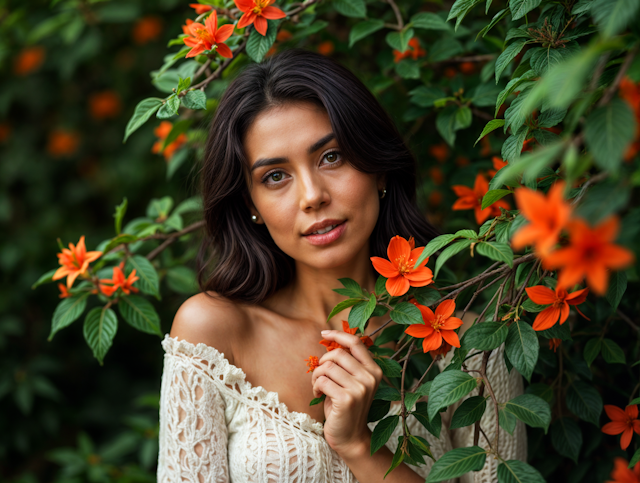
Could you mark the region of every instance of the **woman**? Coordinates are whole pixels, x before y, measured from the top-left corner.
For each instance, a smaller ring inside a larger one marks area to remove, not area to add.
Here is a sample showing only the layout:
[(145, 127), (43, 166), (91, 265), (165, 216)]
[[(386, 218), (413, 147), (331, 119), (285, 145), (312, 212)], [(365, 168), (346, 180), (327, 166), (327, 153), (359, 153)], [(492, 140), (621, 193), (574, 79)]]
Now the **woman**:
[[(266, 62), (249, 66), (231, 83), (220, 102), (210, 130), (201, 176), (206, 234), (198, 259), (201, 293), (187, 300), (176, 314), (170, 335), (162, 342), (166, 352), (161, 395), (158, 482), (382, 482), (397, 444), (398, 428), (385, 447), (370, 456), (370, 439), (375, 423), (367, 423), (367, 413), (383, 374), (359, 338), (342, 331), (341, 321), (347, 318), (349, 308), (326, 322), (332, 307), (345, 298), (333, 291), (344, 276), (353, 279), (372, 292), (377, 277), (369, 257), (384, 256), (390, 239), (395, 235), (413, 239), (421, 247), (437, 234), (415, 206), (416, 163), (394, 125), (368, 89), (351, 72), (321, 55), (294, 49), (271, 57)], [(402, 464), (386, 477), (385, 482), (423, 482), (432, 460), (420, 468)], [(450, 433), (445, 430), (438, 441), (410, 417), (411, 431), (428, 439), (436, 458), (453, 447)], [(320, 364), (309, 377), (303, 361), (312, 353), (320, 358)], [(319, 339), (333, 340), (350, 349), (325, 352)], [(366, 332), (371, 333), (387, 319), (372, 317)], [(325, 403), (309, 407), (310, 399), (325, 393)], [(514, 383), (503, 384), (510, 392), (523, 390)]]

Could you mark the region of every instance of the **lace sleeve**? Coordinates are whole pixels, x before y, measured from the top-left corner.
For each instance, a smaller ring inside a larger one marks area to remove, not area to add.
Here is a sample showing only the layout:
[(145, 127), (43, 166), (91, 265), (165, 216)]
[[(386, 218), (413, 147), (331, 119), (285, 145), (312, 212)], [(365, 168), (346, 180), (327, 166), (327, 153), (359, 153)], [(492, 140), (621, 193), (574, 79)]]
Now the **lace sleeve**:
[(228, 431), (225, 420), (225, 407), (223, 399), (215, 383), (192, 358), (173, 354), (165, 354), (160, 403), (159, 454), (157, 476), (158, 483), (229, 483), (227, 447)]

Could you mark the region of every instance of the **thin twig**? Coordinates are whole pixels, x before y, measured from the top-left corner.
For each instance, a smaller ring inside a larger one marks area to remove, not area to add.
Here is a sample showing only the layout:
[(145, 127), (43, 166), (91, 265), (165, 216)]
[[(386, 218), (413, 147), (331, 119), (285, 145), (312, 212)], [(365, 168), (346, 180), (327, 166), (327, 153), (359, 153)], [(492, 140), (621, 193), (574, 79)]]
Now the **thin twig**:
[(410, 392), (413, 392), (419, 388), (422, 382), (425, 377), (431, 370), (433, 366), (441, 357), (441, 355), (437, 355), (437, 356), (433, 358), (431, 363), (427, 369), (423, 374), (418, 381), (413, 387)]
[(634, 330), (638, 333), (640, 333), (640, 327), (637, 326), (627, 315), (623, 313), (618, 309), (617, 308), (616, 314), (623, 320)]
[(402, 16), (398, 7), (394, 1), (395, 0), (386, 0), (391, 6), (393, 10), (396, 17), (397, 24), (398, 25), (394, 27), (399, 31), (403, 30), (404, 25), (403, 21)]
[(600, 100), (597, 105), (599, 107), (609, 103), (611, 99), (615, 93), (618, 89), (620, 84), (633, 60), (638, 50), (638, 44), (631, 49), (627, 53), (623, 62), (615, 78), (613, 83), (609, 86)]
[[(408, 357), (404, 362), (402, 370), (401, 381), (401, 411), (402, 423), (403, 435), (405, 440), (407, 439), (406, 426), (406, 420), (407, 414), (406, 416), (405, 395), (405, 385), (404, 383), (405, 379), (405, 375), (408, 363)], [(415, 343), (415, 338), (412, 342), (408, 352), (410, 353)]]

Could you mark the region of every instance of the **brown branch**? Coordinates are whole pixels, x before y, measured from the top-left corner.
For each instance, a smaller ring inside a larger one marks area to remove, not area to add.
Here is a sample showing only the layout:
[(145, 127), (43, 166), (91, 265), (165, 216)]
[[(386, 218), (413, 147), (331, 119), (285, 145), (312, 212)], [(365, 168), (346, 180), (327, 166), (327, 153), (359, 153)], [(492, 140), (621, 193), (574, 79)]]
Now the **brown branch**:
[(618, 89), (620, 84), (636, 54), (638, 50), (638, 44), (631, 49), (627, 53), (623, 62), (615, 78), (613, 83), (608, 87), (603, 96), (598, 103), (596, 107), (600, 107), (610, 102), (611, 99), (615, 93)]
[[(406, 369), (408, 364), (408, 357), (404, 362), (402, 370), (401, 381), (401, 411), (402, 423), (403, 435), (405, 440), (407, 439), (406, 426), (406, 421), (407, 413), (405, 403), (405, 385), (404, 385)], [(410, 353), (415, 343), (415, 338), (412, 342), (408, 352)]]
[(626, 314), (622, 313), (619, 309), (617, 309), (616, 314), (624, 321), (635, 331), (640, 334), (640, 327), (633, 322), (631, 318), (629, 318)]
[(423, 374), (418, 381), (413, 387), (410, 392), (413, 392), (419, 388), (424, 378), (431, 370), (433, 366), (441, 357), (441, 355), (437, 355), (437, 356), (433, 358), (431, 363), (427, 369)]
[[(477, 446), (479, 441), (479, 434), (481, 430), (480, 423), (479, 419), (475, 424), (474, 429), (474, 445)], [(488, 361), (491, 351), (485, 351), (483, 354), (483, 359), (482, 363), (481, 368), (482, 373), (486, 373), (486, 369)], [(478, 395), (482, 397), (484, 394), (484, 389), (485, 387), (484, 382), (484, 378), (480, 385)], [(485, 439), (489, 440), (485, 434)]]
[(585, 194), (589, 186), (602, 180), (608, 177), (609, 175), (608, 171), (603, 171), (593, 176), (588, 180), (581, 186), (581, 190), (576, 197), (572, 200), (571, 205), (576, 206)]
[(394, 0), (384, 0), (388, 3), (389, 3), (393, 10), (396, 17), (397, 25), (394, 27), (399, 31), (403, 30), (404, 25), (401, 13), (400, 13), (399, 9)]
[(479, 283), (478, 287), (472, 296), (472, 297), (464, 309), (461, 316), (460, 315), (460, 319), (463, 319), (466, 313), (479, 293), (481, 293), (481, 289), (483, 284), (484, 284), (484, 280), (483, 280)]

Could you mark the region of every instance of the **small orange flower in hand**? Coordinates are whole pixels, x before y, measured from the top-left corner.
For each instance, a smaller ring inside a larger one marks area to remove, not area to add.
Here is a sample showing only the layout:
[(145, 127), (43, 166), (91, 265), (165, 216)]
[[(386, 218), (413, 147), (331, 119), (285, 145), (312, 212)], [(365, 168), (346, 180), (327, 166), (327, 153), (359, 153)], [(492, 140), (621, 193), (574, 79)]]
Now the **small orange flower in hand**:
[(62, 253), (58, 253), (59, 262), (62, 266), (54, 273), (52, 280), (57, 280), (67, 276), (67, 288), (71, 288), (78, 275), (84, 275), (88, 269), (89, 263), (96, 260), (102, 255), (102, 251), (93, 251), (87, 252), (83, 235), (76, 246), (69, 242), (69, 249), (63, 248)]
[(205, 19), (205, 24), (203, 25), (190, 19), (186, 19), (186, 25), (182, 26), (183, 32), (189, 36), (183, 38), (183, 43), (192, 48), (187, 54), (185, 58), (194, 57), (207, 50), (211, 49), (215, 46), (218, 53), (223, 57), (228, 58), (232, 58), (233, 54), (231, 50), (224, 42), (230, 37), (235, 27), (231, 24), (227, 24), (222, 26), (218, 29), (217, 13), (214, 9), (211, 14)]
[(524, 187), (515, 190), (514, 195), (518, 207), (522, 214), (531, 223), (522, 227), (514, 234), (511, 244), (514, 249), (518, 250), (530, 244), (535, 244), (535, 250), (541, 256), (546, 256), (557, 243), (560, 232), (566, 226), (572, 211), (570, 205), (563, 199), (563, 192), (565, 185), (564, 181), (558, 181), (550, 189), (547, 196), (537, 191)]
[[(337, 342), (328, 340), (322, 339), (319, 343), (327, 348), (328, 352), (336, 349), (341, 348), (349, 353), (350, 351), (348, 348), (344, 347)], [(357, 327), (353, 328), (350, 328), (348, 322), (343, 320), (342, 323), (343, 331), (350, 334), (354, 335), (357, 331)], [(372, 340), (369, 336), (361, 336), (360, 338), (363, 343), (367, 348), (374, 344)]]
[[(566, 290), (561, 288), (554, 291), (547, 287), (541, 285), (537, 286), (529, 287), (525, 289), (530, 299), (535, 303), (539, 305), (551, 305), (538, 313), (533, 325), (533, 329), (537, 331), (542, 331), (550, 328), (560, 319), (561, 326), (567, 320), (570, 310), (569, 305), (578, 305), (584, 303), (588, 294), (587, 288), (573, 292), (569, 295)], [(585, 318), (589, 320), (576, 306), (576, 310)]]
[[(135, 276), (136, 270), (132, 270), (128, 277), (125, 277), (123, 272), (124, 268), (124, 262), (121, 262), (119, 266), (113, 267), (113, 275), (112, 279), (100, 279), (100, 289), (105, 295), (110, 296), (120, 287), (124, 293), (128, 295), (132, 292), (137, 293), (139, 289), (132, 286), (135, 281), (139, 279), (139, 277)], [(105, 282), (111, 285), (104, 285)]]
[(316, 356), (311, 355), (308, 359), (304, 359), (304, 360), (309, 368), (306, 372), (309, 373), (309, 372), (313, 372), (313, 370), (319, 366), (319, 358)]
[(614, 461), (614, 468), (610, 476), (612, 479), (605, 482), (606, 483), (640, 483), (640, 463), (637, 463), (632, 470), (628, 468), (629, 463), (624, 458), (616, 457)]
[(634, 253), (627, 249), (612, 243), (616, 238), (619, 228), (618, 216), (612, 215), (591, 229), (583, 219), (570, 220), (567, 225), (569, 232), (570, 242), (569, 246), (557, 250), (542, 258), (542, 265), (544, 269), (551, 270), (562, 268), (558, 278), (557, 288), (569, 288), (582, 281), (585, 276), (590, 288), (596, 295), (605, 295), (607, 288), (609, 274), (606, 269), (623, 269), (632, 264), (635, 259)]
[(233, 0), (237, 7), (244, 13), (237, 24), (237, 28), (242, 28), (253, 23), (255, 28), (261, 35), (265, 36), (267, 31), (268, 24), (266, 19), (279, 19), (287, 16), (281, 9), (271, 6), (276, 0)]
[(501, 213), (499, 208), (510, 209), (510, 205), (505, 201), (501, 199), (484, 209), (481, 209), (482, 199), (489, 189), (489, 185), (485, 177), (481, 173), (477, 174), (473, 189), (463, 185), (453, 185), (452, 188), (459, 198), (452, 207), (453, 210), (461, 210), (474, 209), (476, 221), (479, 225), (491, 217), (499, 216)]
[(638, 420), (638, 405), (627, 405), (624, 411), (620, 408), (613, 405), (603, 405), (607, 414), (612, 421), (606, 424), (602, 428), (602, 432), (609, 435), (616, 435), (622, 433), (620, 443), (622, 450), (626, 450), (630, 443), (634, 432), (640, 435), (640, 420)]
[(418, 267), (414, 269), (415, 264), (425, 247), (415, 248), (415, 243), (412, 236), (409, 241), (399, 236), (395, 236), (391, 240), (388, 246), (387, 253), (389, 260), (378, 257), (372, 257), (370, 258), (376, 271), (381, 275), (387, 279), (385, 286), (388, 292), (392, 296), (400, 296), (405, 294), (411, 286), (416, 287), (420, 287), (425, 286), (433, 282), (433, 274), (431, 270), (425, 266), (429, 259), (428, 256)]
[(411, 301), (420, 311), (425, 324), (411, 324), (404, 332), (413, 337), (419, 338), (423, 338), (423, 352), (434, 351), (440, 349), (443, 344), (443, 340), (451, 346), (460, 348), (460, 342), (457, 334), (453, 331), (463, 325), (462, 319), (452, 316), (455, 310), (455, 302), (449, 299), (442, 302), (436, 309), (435, 313), (428, 307), (419, 304), (415, 301)]

